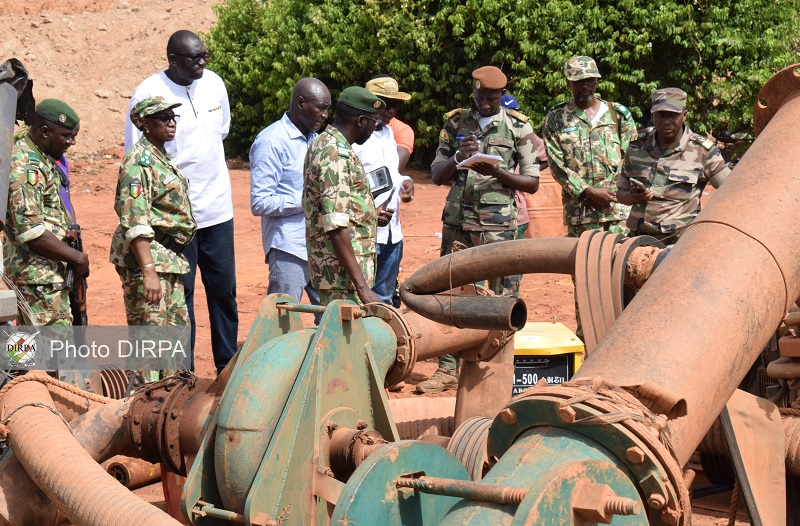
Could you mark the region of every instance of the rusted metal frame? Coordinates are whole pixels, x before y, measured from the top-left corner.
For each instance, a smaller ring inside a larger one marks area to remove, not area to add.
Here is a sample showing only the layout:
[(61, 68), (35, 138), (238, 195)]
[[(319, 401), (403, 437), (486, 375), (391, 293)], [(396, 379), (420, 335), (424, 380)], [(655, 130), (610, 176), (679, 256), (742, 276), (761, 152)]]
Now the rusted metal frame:
[[(800, 118), (800, 76), (795, 66), (775, 75), (780, 82), (769, 82), (762, 91), (763, 107), (772, 112), (770, 124), (757, 126), (762, 132), (737, 166), (656, 271), (578, 373), (577, 378), (603, 377), (623, 387), (652, 382), (685, 402), (686, 415), (669, 420), (667, 427), (677, 462), (684, 465), (724, 405), (800, 291), (800, 244), (785, 240), (797, 238), (796, 202), (800, 195), (800, 182), (792, 171), (800, 162), (800, 150), (795, 136), (786, 136), (786, 129), (793, 129)], [(727, 323), (715, 324), (706, 321), (709, 311)], [(709, 376), (719, 381), (708, 382)]]
[[(600, 274), (601, 254), (601, 249), (605, 241), (611, 235), (607, 232), (602, 231), (593, 236), (587, 248), (585, 284), (585, 289), (587, 293), (592, 316), (593, 330), (597, 343), (602, 339), (606, 332), (605, 328), (607, 324), (613, 323), (613, 320), (606, 320), (603, 305), (603, 298), (600, 285), (604, 278)], [(587, 353), (594, 349), (587, 349)]]
[(627, 266), (630, 255), (640, 246), (655, 246), (663, 249), (663, 244), (659, 241), (649, 236), (637, 236), (637, 237), (626, 239), (616, 249), (611, 272), (612, 290), (612, 297), (615, 319), (621, 315), (624, 308), (624, 299), (625, 278), (627, 274)]
[(519, 504), (528, 493), (530, 489), (522, 488), (516, 488), (500, 485), (469, 481), (423, 476), (416, 477), (410, 476), (404, 476), (397, 479), (393, 482), (397, 488), (412, 488), (418, 491), (440, 495), (500, 504)]

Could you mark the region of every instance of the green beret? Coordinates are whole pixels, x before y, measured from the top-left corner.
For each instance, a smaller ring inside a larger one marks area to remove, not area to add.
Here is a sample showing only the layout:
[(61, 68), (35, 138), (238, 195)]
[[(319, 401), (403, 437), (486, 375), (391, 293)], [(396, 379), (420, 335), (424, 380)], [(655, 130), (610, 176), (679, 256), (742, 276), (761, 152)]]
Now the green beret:
[(352, 86), (343, 90), (338, 98), (338, 102), (359, 110), (369, 113), (377, 113), (386, 106), (385, 102), (365, 88), (358, 86)]
[(44, 99), (36, 106), (35, 111), (38, 115), (64, 128), (71, 130), (77, 126), (80, 120), (76, 112), (67, 104), (57, 99)]

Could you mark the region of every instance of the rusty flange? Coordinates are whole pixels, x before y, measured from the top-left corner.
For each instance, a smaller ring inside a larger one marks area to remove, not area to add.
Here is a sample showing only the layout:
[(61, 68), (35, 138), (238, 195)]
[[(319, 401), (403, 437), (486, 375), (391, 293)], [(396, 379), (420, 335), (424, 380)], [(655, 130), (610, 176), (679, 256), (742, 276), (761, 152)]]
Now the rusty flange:
[(592, 380), (581, 382), (571, 382), (554, 386), (530, 388), (514, 398), (510, 405), (496, 417), (490, 429), (487, 450), (490, 456), (502, 457), (524, 431), (536, 426), (550, 425), (567, 429), (584, 435), (607, 448), (631, 470), (652, 513), (657, 513), (662, 523), (673, 526), (686, 525), (691, 511), (688, 489), (682, 468), (671, 454), (668, 441), (661, 431), (667, 420), (661, 415), (655, 415), (624, 390)]
[(772, 118), (787, 101), (797, 97), (800, 92), (800, 64), (795, 64), (784, 69), (775, 74), (762, 88), (759, 93), (754, 106), (753, 119), (754, 132), (757, 137), (768, 124)]
[(147, 385), (135, 394), (126, 417), (129, 434), (135, 448), (140, 454), (140, 458), (154, 463), (163, 462), (169, 470), (185, 477), (188, 471), (180, 449), (179, 435), (181, 418), (186, 403), (192, 395), (196, 393), (197, 379), (193, 372), (184, 371), (158, 382)]
[(383, 303), (370, 303), (363, 307), (367, 316), (377, 317), (386, 322), (396, 335), (397, 345), (397, 354), (395, 362), (386, 375), (385, 386), (390, 387), (398, 384), (410, 375), (417, 361), (416, 344), (409, 326), (398, 309)]

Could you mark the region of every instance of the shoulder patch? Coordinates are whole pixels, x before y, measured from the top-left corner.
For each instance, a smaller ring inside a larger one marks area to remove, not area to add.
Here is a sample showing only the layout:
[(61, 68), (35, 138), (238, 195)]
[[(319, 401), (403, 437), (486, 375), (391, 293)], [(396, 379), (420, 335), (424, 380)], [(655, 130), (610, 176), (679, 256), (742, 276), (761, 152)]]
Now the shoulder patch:
[(37, 152), (32, 151), (28, 151), (28, 160), (29, 164), (37, 165), (41, 164), (41, 159)]
[(507, 113), (511, 116), (524, 123), (528, 122), (530, 118), (521, 113), (516, 110), (507, 110)]
[(141, 194), (142, 188), (141, 183), (139, 179), (133, 179), (130, 183), (129, 187), (130, 195), (134, 198), (138, 198)]
[(613, 102), (612, 101), (612, 105), (616, 111), (622, 115), (627, 118), (631, 117), (631, 114), (629, 109), (624, 105), (619, 103)]
[(39, 172), (37, 169), (33, 169), (29, 168), (26, 172), (27, 178), (27, 182), (31, 185), (35, 186), (39, 182), (40, 178)]
[(449, 112), (444, 115), (445, 119), (448, 120), (461, 113), (462, 109), (460, 107)]
[(549, 111), (565, 106), (569, 101), (570, 103), (570, 99), (558, 103), (551, 107)]
[(697, 134), (692, 134), (691, 139), (694, 142), (700, 145), (707, 150), (711, 150), (715, 145), (715, 144), (710, 138), (701, 136)]
[(449, 136), (446, 130), (442, 129), (440, 132), (439, 136), (439, 140), (445, 142), (449, 142)]

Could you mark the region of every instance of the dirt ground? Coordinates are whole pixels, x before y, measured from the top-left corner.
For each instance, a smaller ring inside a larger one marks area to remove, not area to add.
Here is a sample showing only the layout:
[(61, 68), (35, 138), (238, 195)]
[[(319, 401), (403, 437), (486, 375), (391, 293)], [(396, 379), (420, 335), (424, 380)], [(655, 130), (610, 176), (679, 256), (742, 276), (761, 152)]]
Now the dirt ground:
[[(29, 69), (37, 99), (57, 96), (71, 104), (83, 119), (77, 145), (68, 153), (72, 160), (72, 197), (91, 263), (88, 298), (88, 318), (93, 325), (123, 324), (125, 319), (119, 280), (107, 256), (116, 221), (112, 202), (122, 152), (123, 124), (130, 93), (139, 82), (166, 65), (165, 41), (174, 30), (186, 28), (198, 32), (207, 31), (215, 19), (211, 0), (177, 0), (169, 2), (146, 0), (30, 0), (24, 2), (0, 1), (0, 23), (8, 29), (0, 43), (0, 61), (16, 56)], [(267, 271), (261, 246), (260, 222), (249, 210), (249, 171), (236, 168), (230, 172), (233, 189), (238, 302), (240, 319), (239, 344), (245, 339), (267, 287)], [(401, 209), (405, 241), (401, 280), (438, 255), (441, 229), (440, 213), (447, 189), (433, 185), (425, 172), (413, 173), (417, 192), (414, 201)], [(527, 304), (529, 321), (560, 321), (574, 331), (575, 325), (571, 282), (569, 276), (545, 274), (523, 278), (521, 296)], [(214, 374), (204, 293), (200, 285), (195, 296), (198, 327), (196, 370), (202, 377)], [(436, 369), (432, 362), (420, 362), (401, 396), (412, 396), (413, 385)], [(726, 524), (723, 514), (699, 510), (694, 523), (699, 525)], [(157, 485), (139, 493), (154, 503), (164, 502)], [(714, 506), (720, 510), (727, 509), (724, 504)]]

